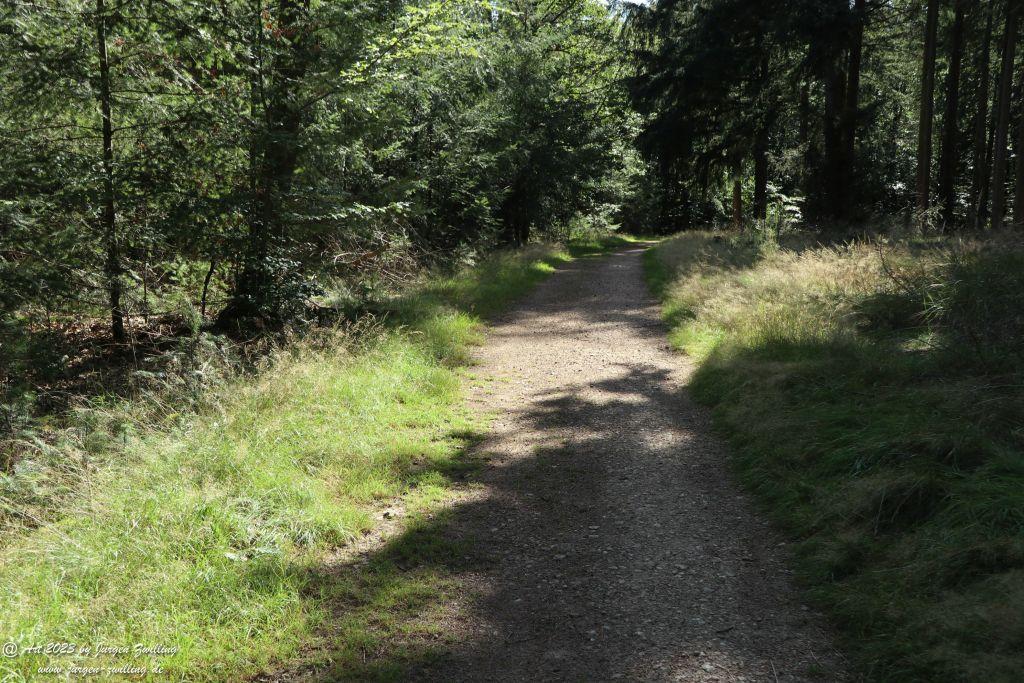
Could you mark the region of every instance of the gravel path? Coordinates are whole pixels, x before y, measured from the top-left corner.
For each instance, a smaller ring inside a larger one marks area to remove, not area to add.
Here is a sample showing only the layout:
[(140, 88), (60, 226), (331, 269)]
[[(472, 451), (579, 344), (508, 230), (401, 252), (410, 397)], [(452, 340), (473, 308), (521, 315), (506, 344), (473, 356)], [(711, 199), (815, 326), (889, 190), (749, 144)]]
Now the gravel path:
[(606, 257), (576, 261), (551, 277), (515, 310), (495, 324), (486, 345), (478, 352), (481, 376), (494, 378), (473, 391), (477, 408), (497, 413), (491, 434), (477, 449), (492, 460), (482, 475), (482, 494), (460, 508), (452, 533), (471, 541), (480, 570), (464, 576), (466, 589), (443, 626), (458, 643), (446, 657), (416, 673), (417, 679), (448, 681), (635, 680), (678, 681), (759, 681), (844, 680), (843, 665), (816, 615), (803, 605), (784, 568), (785, 548), (728, 475), (723, 446), (709, 434), (708, 417), (683, 392), (689, 370), (685, 359), (669, 351), (656, 305), (642, 283), (641, 248)]

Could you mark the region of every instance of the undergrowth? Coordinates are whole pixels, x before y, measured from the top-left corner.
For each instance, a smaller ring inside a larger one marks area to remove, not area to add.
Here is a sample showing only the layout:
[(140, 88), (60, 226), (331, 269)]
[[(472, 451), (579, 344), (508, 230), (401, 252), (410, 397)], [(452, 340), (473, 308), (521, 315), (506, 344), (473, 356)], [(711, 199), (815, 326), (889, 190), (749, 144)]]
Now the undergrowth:
[[(406, 551), (405, 572), (392, 559), (380, 558), (364, 569), (323, 578), (333, 553), (380, 523), (380, 507), (401, 497), (412, 528), (432, 515), (468, 462), (462, 456), (482, 426), (462, 407), (460, 372), (485, 320), (528, 290), (571, 255), (560, 248), (538, 246), (489, 258), (474, 268), (430, 276), (381, 304), (379, 315), (348, 327), (326, 330), (284, 346), (265, 360), (259, 372), (204, 383), (203, 393), (190, 402), (183, 392), (124, 401), (95, 400), (67, 418), (60, 439), (20, 439), (15, 465), (1, 477), (5, 520), (0, 558), (0, 638), (21, 648), (17, 656), (0, 659), (0, 677), (11, 681), (42, 677), (39, 666), (140, 666), (154, 679), (233, 680), (291, 661), (313, 648), (350, 676), (393, 677), (401, 670), (402, 644), (394, 641), (381, 661), (382, 642), (429, 637), (430, 626), (421, 618), (447, 589), (447, 577), (428, 566), (408, 572), (408, 559), (418, 553), (450, 552), (439, 539), (428, 534)], [(96, 653), (98, 646), (158, 646), (166, 650), (155, 654)], [(75, 644), (76, 652), (57, 656), (27, 650), (50, 641)], [(186, 372), (218, 373), (213, 360), (186, 368)]]
[(762, 244), (739, 237), (686, 232), (647, 253), (647, 268), (652, 288), (662, 296), (673, 343), (699, 362), (691, 387), (697, 399), (713, 407), (716, 425), (733, 441), (738, 474), (797, 540), (796, 563), (815, 597), (828, 610), (863, 672), (871, 680), (961, 680), (1016, 681), (1024, 669), (1024, 251), (1018, 239), (1000, 238), (971, 242), (937, 239), (889, 243), (864, 241), (828, 246), (805, 243)]

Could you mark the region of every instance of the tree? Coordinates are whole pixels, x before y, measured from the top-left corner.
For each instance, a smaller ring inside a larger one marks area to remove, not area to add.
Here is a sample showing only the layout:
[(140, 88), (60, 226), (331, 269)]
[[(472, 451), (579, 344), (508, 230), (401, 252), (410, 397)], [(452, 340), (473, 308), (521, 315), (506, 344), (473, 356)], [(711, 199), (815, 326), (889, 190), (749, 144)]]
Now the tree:
[[(851, 180), (856, 161), (856, 142), (859, 113), (860, 85), (862, 66), (863, 40), (867, 15), (866, 0), (854, 0), (851, 37), (849, 53), (848, 82), (846, 88), (846, 100), (844, 108), (842, 132), (843, 142), (843, 158), (841, 163), (845, 169), (845, 180), (844, 184), (847, 190), (843, 197), (849, 202), (852, 198), (848, 195), (854, 186)], [(842, 213), (846, 213), (846, 207), (842, 207)]]
[(1007, 173), (1008, 136), (1010, 116), (1014, 60), (1017, 37), (1017, 25), (1019, 10), (1017, 3), (1008, 2), (1002, 52), (1002, 62), (998, 85), (998, 97), (995, 115), (992, 179), (992, 203), (991, 226), (997, 230), (1003, 227), (1006, 210), (1006, 191), (1005, 184)]
[(774, 124), (775, 110), (771, 89), (765, 86), (771, 80), (771, 58), (770, 49), (766, 44), (766, 26), (767, 18), (763, 13), (756, 17), (758, 24), (755, 30), (753, 49), (757, 62), (755, 74), (756, 79), (751, 99), (759, 103), (763, 115), (756, 120), (753, 143), (754, 171), (753, 216), (755, 221), (763, 222), (767, 218), (769, 162), (770, 131)]
[(955, 187), (956, 183), (959, 112), (959, 89), (964, 36), (964, 0), (954, 0), (954, 21), (951, 31), (949, 53), (949, 66), (946, 82), (946, 103), (943, 121), (943, 132), (939, 171), (939, 198), (942, 203), (944, 223), (948, 226), (953, 223), (956, 202)]
[(96, 0), (95, 17), (97, 40), (97, 55), (99, 72), (97, 97), (100, 105), (102, 136), (102, 176), (103, 180), (102, 199), (102, 223), (104, 227), (107, 253), (106, 264), (112, 335), (115, 341), (123, 342), (126, 338), (121, 300), (122, 290), (121, 279), (122, 269), (116, 220), (115, 193), (113, 170), (113, 143), (109, 64), (107, 50), (106, 24), (108, 20), (104, 0)]
[[(781, 100), (781, 80), (776, 77), (772, 56), (778, 50), (780, 25), (771, 3), (725, 0), (692, 6), (670, 1), (656, 3), (652, 8), (635, 9), (633, 23), (643, 38), (636, 47), (637, 73), (630, 85), (634, 104), (647, 118), (639, 139), (641, 151), (656, 162), (666, 183), (671, 178), (694, 177), (695, 194), (704, 195), (711, 188), (734, 188), (735, 182), (742, 182), (742, 161), (751, 158), (753, 175), (753, 219), (762, 221), (767, 213), (770, 147)], [(737, 203), (734, 195), (732, 218), (737, 221)]]
[(732, 181), (732, 220), (733, 228), (738, 231), (742, 231), (744, 225), (743, 208), (742, 181), (740, 177), (741, 170), (739, 165), (736, 165)]
[(614, 39), (615, 23), (602, 3), (522, 0), (499, 10), (476, 0), (355, 3), (229, 0), (216, 3), (112, 3), (107, 0), (57, 0), (47, 3), (9, 3), (0, 7), (0, 132), (6, 147), (0, 158), (0, 313), (30, 326), (78, 324), (103, 314), (115, 339), (136, 342), (143, 323), (187, 312), (192, 304), (248, 337), (249, 322), (278, 324), (303, 315), (325, 281), (357, 291), (388, 264), (460, 259), (463, 251), (484, 248), (513, 223), (518, 241), (561, 229), (586, 212), (610, 222), (626, 190), (616, 177), (630, 157), (635, 119), (626, 113)]
[(924, 47), (922, 62), (919, 126), (918, 131), (916, 194), (917, 198), (917, 210), (922, 216), (930, 207), (932, 129), (934, 105), (934, 81), (936, 54), (938, 0), (928, 0)]
[[(499, 129), (499, 138), (492, 141), (500, 168), (499, 185), (506, 189), (499, 204), (506, 240), (515, 245), (525, 244), (539, 227), (567, 222), (576, 209), (571, 197), (588, 197), (586, 188), (595, 182), (615, 163), (606, 139), (620, 134), (625, 105), (611, 81), (615, 76), (609, 69), (613, 33), (601, 7), (587, 3), (552, 3), (520, 0), (517, 15), (509, 15), (498, 23), (506, 39), (494, 64), (499, 80), (494, 94), (503, 124)], [(605, 91), (580, 90), (583, 80), (608, 84)]]
[[(1024, 228), (1024, 107), (1019, 107), (1017, 125), (1017, 134), (1015, 170), (1014, 218), (1014, 224), (1019, 228)], [(1021, 86), (1024, 87), (1024, 74), (1021, 74)]]
[(990, 71), (991, 42), (993, 27), (993, 11), (990, 6), (986, 11), (986, 18), (984, 36), (979, 47), (977, 57), (977, 96), (974, 120), (973, 163), (973, 175), (972, 180), (970, 222), (973, 228), (977, 230), (982, 228), (987, 206), (986, 196), (989, 177), (989, 170), (987, 148), (989, 87)]
[[(176, 157), (165, 155), (160, 143), (184, 117), (191, 100), (176, 79), (180, 74), (166, 42), (154, 30), (158, 20), (153, 6), (128, 13), (123, 6), (111, 7), (102, 0), (66, 0), (46, 6), (24, 2), (10, 7), (0, 16), (0, 43), (6, 88), (0, 91), (0, 130), (8, 142), (0, 168), (0, 196), (9, 201), (23, 226), (14, 252), (18, 263), (32, 261), (51, 298), (47, 305), (60, 307), (59, 299), (72, 300), (84, 308), (103, 307), (114, 340), (124, 342), (130, 303), (124, 289), (129, 260), (137, 257), (159, 215), (166, 189), (151, 187), (152, 178), (174, 165)], [(64, 230), (75, 232), (72, 247)]]
[[(310, 0), (278, 0), (272, 7), (242, 9), (259, 28), (251, 37), (248, 64), (240, 60), (252, 80), (249, 92), (253, 126), (248, 140), (250, 197), (245, 210), (247, 230), (240, 273), (234, 284), (231, 302), (220, 312), (220, 325), (236, 324), (239, 319), (258, 318), (281, 319), (290, 304), (303, 300), (310, 292), (298, 272), (298, 264), (289, 254), (294, 218), (289, 215), (295, 179), (307, 141), (307, 130), (319, 105), (342, 91), (344, 83), (321, 84), (314, 77), (331, 67), (343, 73), (360, 54), (349, 46), (362, 45), (369, 25), (381, 25), (396, 9), (396, 3), (383, 3), (367, 16), (324, 5), (312, 10)], [(337, 40), (341, 37), (357, 39), (347, 46)]]

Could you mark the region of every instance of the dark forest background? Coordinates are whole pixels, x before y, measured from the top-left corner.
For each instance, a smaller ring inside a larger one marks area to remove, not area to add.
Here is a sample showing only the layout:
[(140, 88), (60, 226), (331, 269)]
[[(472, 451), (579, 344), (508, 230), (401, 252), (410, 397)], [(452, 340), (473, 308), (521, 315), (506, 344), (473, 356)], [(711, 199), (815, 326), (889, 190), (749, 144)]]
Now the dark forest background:
[(1021, 51), (1017, 3), (994, 1), (812, 0), (778, 3), (743, 0), (605, 4), (575, 1), (484, 3), (233, 2), (229, 3), (101, 2), (10, 2), (0, 16), (0, 130), (6, 150), (0, 163), (0, 304), (7, 372), (27, 339), (92, 331), (102, 315), (116, 344), (137, 343), (156, 322), (214, 324), (224, 330), (278, 325), (309, 316), (310, 301), (359, 302), (368, 291), (423, 266), (457, 263), (499, 246), (613, 228), (652, 233), (725, 223), (776, 232), (795, 226), (824, 233), (912, 226), (939, 233), (996, 229), (1020, 220), (1024, 196)]

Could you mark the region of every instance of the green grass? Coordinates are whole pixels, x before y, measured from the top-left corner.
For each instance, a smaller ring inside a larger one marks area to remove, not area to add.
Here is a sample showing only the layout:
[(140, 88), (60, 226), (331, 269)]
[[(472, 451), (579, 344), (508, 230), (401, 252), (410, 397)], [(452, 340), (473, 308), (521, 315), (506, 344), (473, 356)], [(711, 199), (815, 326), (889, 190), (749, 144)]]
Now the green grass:
[(1024, 661), (1024, 359), (1024, 251), (1018, 241), (1005, 239), (969, 244), (933, 240), (885, 245), (860, 243), (829, 247), (801, 244), (765, 247), (735, 238), (688, 232), (666, 242), (646, 255), (651, 287), (662, 296), (673, 343), (699, 363), (691, 388), (697, 399), (713, 408), (716, 426), (733, 442), (737, 473), (795, 539), (796, 565), (814, 597), (827, 609), (860, 669), (870, 680), (1019, 680)]
[(603, 255), (615, 250), (647, 241), (645, 237), (622, 234), (610, 234), (612, 235), (596, 236), (576, 239), (569, 242), (566, 246), (569, 255), (574, 258)]
[[(508, 306), (571, 256), (563, 249), (540, 246), (490, 257), (477, 267), (430, 277), (385, 304), (384, 321), (287, 347), (258, 376), (231, 380), (197, 414), (158, 425), (131, 421), (132, 404), (122, 405), (116, 434), (96, 427), (97, 438), (118, 441), (101, 463), (79, 463), (74, 493), (61, 496), (52, 521), (9, 535), (0, 553), (0, 641), (13, 641), (23, 648), (50, 642), (114, 646), (157, 645), (175, 649), (171, 654), (142, 657), (27, 654), (0, 660), (0, 679), (37, 679), (39, 665), (145, 666), (153, 679), (232, 680), (293, 662), (330, 663), (342, 678), (399, 678), (406, 660), (425, 657), (443, 642), (429, 618), (453, 585), (445, 561), (458, 555), (439, 531), (453, 483), (472, 466), (464, 452), (484, 426), (462, 406), (460, 374), (485, 319)], [(398, 500), (409, 514), (401, 539), (364, 565), (330, 561), (337, 551), (378, 524), (381, 505)], [(21, 489), (24, 515), (33, 510), (30, 489)], [(618, 246), (610, 241), (587, 248), (591, 252)]]

